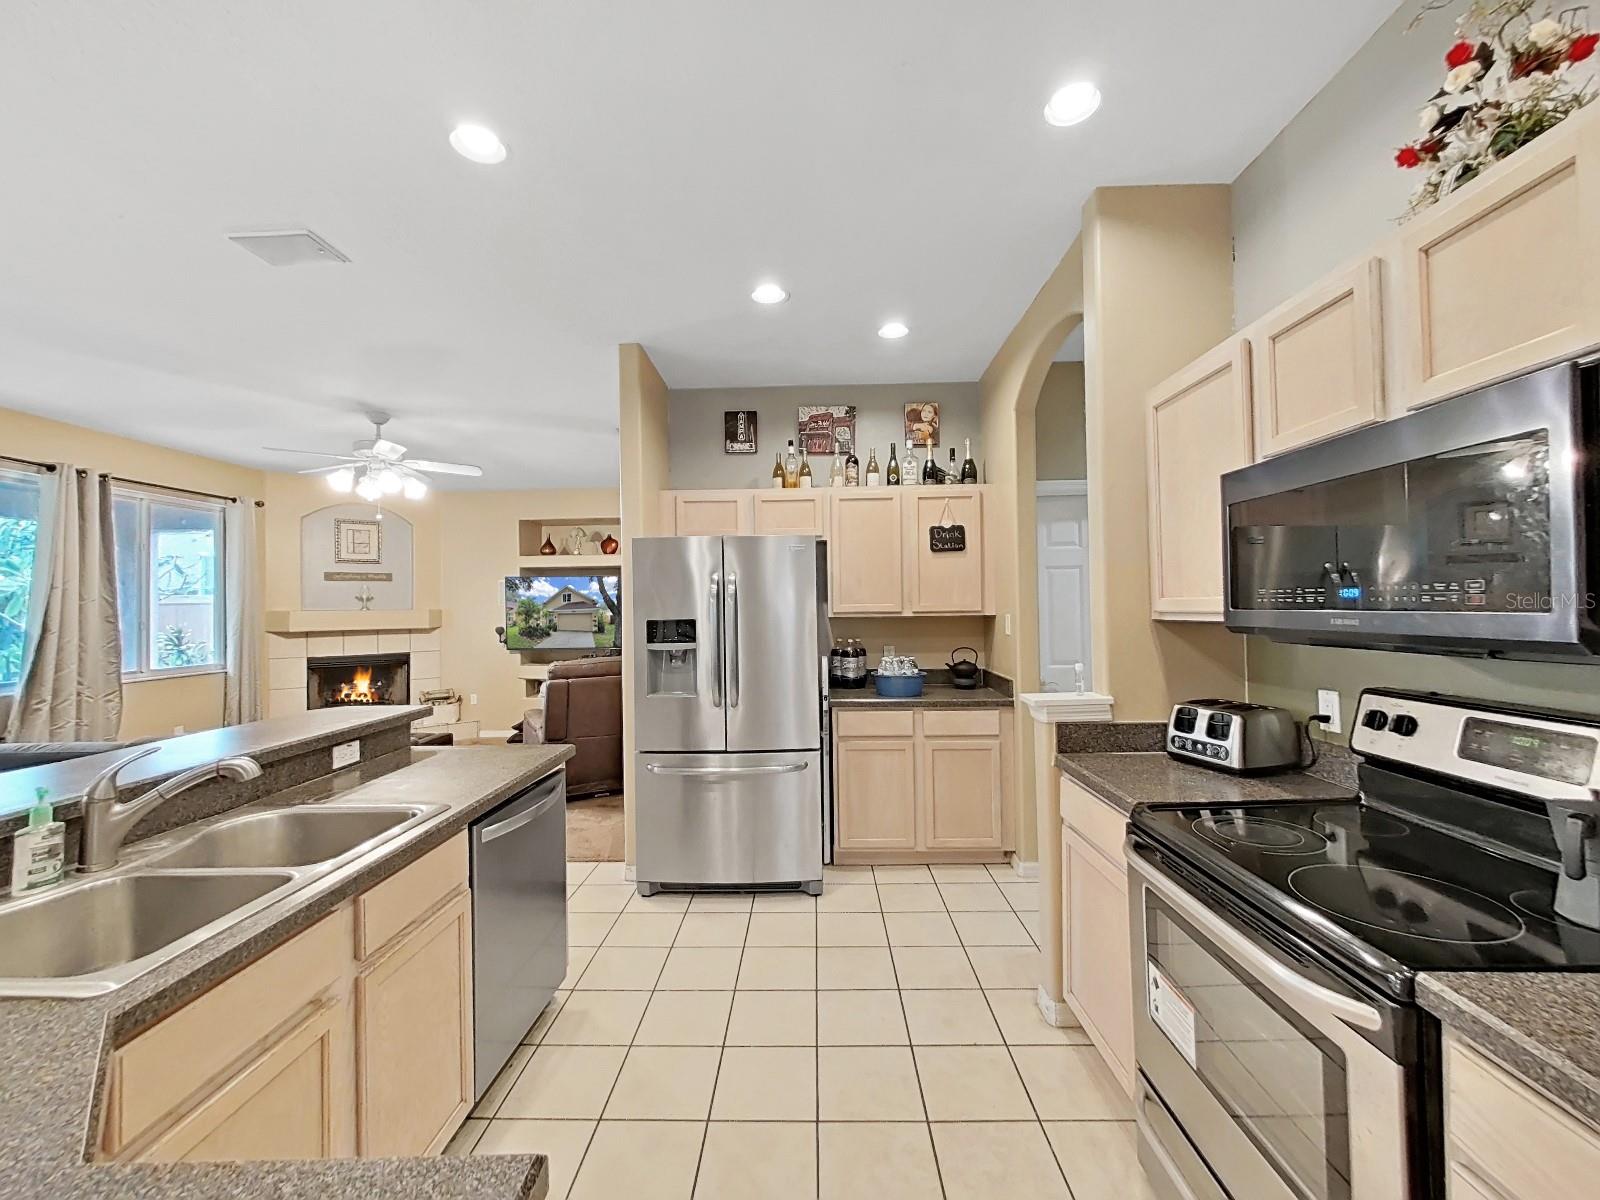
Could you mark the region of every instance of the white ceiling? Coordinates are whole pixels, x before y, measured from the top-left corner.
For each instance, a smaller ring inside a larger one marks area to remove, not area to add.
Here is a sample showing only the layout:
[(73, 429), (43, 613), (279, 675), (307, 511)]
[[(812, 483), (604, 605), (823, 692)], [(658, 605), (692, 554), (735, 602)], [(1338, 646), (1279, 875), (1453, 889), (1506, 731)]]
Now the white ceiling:
[[(974, 380), (1078, 230), (1080, 204), (1095, 185), (1231, 180), (1395, 8), (1395, 0), (1151, 0), (1136, 6), (1105, 0), (232, 0), (7, 0), (0, 46), (0, 404), (265, 468), (312, 465), (258, 449), (266, 444), (337, 448), (366, 433), (359, 410), (379, 406), (396, 415), (389, 434), (423, 457), (482, 462), (488, 487), (603, 485), (616, 480), (616, 344), (642, 341), (673, 387)], [(309, 226), (351, 257), (351, 265), (273, 269), (225, 240), (230, 231)], [(1100, 115), (1075, 129), (1049, 127), (1039, 113), (1054, 86), (1094, 78), (1106, 96)], [(503, 166), (477, 167), (452, 153), (445, 136), (460, 119), (489, 123), (511, 147)], [(748, 302), (753, 283), (777, 277), (794, 296), (772, 310)], [(874, 336), (886, 318), (904, 318), (913, 334), (897, 344)]]

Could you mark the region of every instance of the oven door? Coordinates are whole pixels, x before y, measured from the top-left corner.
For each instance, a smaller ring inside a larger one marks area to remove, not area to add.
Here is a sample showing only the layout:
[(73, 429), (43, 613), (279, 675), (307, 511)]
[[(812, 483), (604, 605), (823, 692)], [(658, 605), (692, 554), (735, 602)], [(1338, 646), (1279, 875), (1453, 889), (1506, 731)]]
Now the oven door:
[(1218, 1186), (1234, 1200), (1413, 1200), (1408, 1144), (1408, 1071), (1378, 1045), (1396, 1034), (1398, 1006), (1361, 991), (1222, 911), (1219, 897), (1198, 895), (1193, 883), (1179, 883), (1154, 847), (1133, 843), (1129, 855), (1133, 942), (1136, 1059), (1147, 1095), (1138, 1120), (1146, 1167), (1166, 1176), (1168, 1196), (1213, 1196)]

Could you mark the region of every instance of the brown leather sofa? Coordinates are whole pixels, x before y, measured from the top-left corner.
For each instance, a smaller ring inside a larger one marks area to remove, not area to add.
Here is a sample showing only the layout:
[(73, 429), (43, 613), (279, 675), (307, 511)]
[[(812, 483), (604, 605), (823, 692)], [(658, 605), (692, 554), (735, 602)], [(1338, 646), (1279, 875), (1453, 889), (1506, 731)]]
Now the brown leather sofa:
[(621, 656), (563, 661), (553, 664), (545, 686), (544, 742), (573, 744), (576, 755), (566, 764), (568, 797), (620, 792), (623, 785), (622, 723), (623, 719)]

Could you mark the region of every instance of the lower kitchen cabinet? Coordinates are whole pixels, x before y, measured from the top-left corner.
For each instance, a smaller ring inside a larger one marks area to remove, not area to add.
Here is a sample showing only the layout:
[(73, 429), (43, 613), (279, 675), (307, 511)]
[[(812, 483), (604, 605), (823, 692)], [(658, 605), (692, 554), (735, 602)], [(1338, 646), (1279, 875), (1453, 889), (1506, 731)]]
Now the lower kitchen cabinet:
[(99, 1146), (102, 1159), (154, 1162), (424, 1155), (442, 1148), (470, 1107), (472, 1096), (471, 898), (467, 886), (466, 833), (426, 854), (113, 1049)]
[(835, 763), (836, 847), (840, 863), (938, 861), (953, 858), (998, 859), (1012, 847), (1007, 807), (1010, 790), (1009, 710), (895, 710), (887, 712), (843, 709), (835, 712)]

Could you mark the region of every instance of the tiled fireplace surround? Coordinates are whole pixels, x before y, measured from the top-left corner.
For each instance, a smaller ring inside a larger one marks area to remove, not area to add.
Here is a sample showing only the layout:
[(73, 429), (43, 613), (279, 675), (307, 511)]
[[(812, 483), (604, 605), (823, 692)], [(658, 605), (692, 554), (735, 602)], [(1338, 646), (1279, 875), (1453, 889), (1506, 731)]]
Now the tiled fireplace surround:
[(387, 653), (410, 653), (410, 699), (414, 704), (423, 692), (440, 688), (440, 632), (436, 629), (431, 631), (396, 631), (341, 633), (268, 634), (269, 718), (306, 712), (306, 659), (327, 656)]

